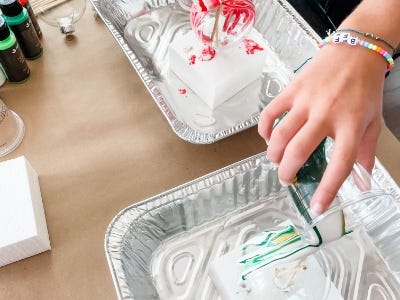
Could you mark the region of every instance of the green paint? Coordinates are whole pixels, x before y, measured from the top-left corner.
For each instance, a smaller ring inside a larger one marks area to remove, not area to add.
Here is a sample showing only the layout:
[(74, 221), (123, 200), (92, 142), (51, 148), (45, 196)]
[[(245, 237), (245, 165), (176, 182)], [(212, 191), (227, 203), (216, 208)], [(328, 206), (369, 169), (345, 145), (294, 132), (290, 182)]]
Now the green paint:
[(3, 16), (6, 21), (6, 22), (9, 26), (18, 25), (24, 22), (28, 19), (28, 14), (25, 8), (23, 8), (21, 13), (16, 16), (9, 16), (3, 15)]
[(266, 259), (262, 261), (261, 261), (257, 264), (246, 265), (245, 270), (241, 275), (241, 280), (246, 280), (247, 276), (251, 274), (251, 273), (268, 265), (276, 261), (285, 259), (286, 258), (290, 257), (295, 254), (303, 250), (311, 247), (315, 247), (316, 246), (309, 245), (305, 245), (305, 246), (298, 248), (294, 249), (293, 251), (280, 253), (281, 254), (273, 259)]
[(10, 35), (5, 39), (0, 41), (0, 50), (5, 50), (10, 48), (13, 47), (16, 41), (15, 35), (14, 35), (12, 31), (10, 31)]
[[(300, 236), (296, 230), (291, 224), (284, 229), (280, 231), (265, 231), (259, 234), (254, 238), (245, 243), (242, 248), (242, 251), (247, 251), (251, 246), (256, 247), (256, 251), (251, 252), (241, 257), (239, 263), (247, 265), (248, 264), (256, 264), (265, 260), (272, 254), (283, 248), (300, 240)], [(252, 242), (259, 239), (259, 242), (254, 243)]]
[[(243, 255), (239, 260), (240, 264), (244, 265), (244, 271), (241, 275), (242, 280), (246, 280), (246, 277), (253, 272), (279, 260), (282, 260), (291, 256), (307, 248), (314, 247), (318, 247), (320, 243), (316, 245), (306, 245), (301, 242), (301, 237), (296, 229), (293, 225), (289, 225), (282, 230), (264, 231), (252, 238), (242, 246), (242, 251), (246, 252), (251, 249), (252, 251)], [(321, 242), (321, 238), (317, 229), (317, 235)], [(287, 250), (289, 246), (293, 246), (288, 250)], [(297, 247), (294, 245), (299, 244)]]
[[(245, 253), (251, 246), (256, 248), (255, 250), (242, 256), (239, 260), (240, 264), (244, 265), (245, 269), (241, 276), (244, 281), (248, 275), (257, 270), (269, 265), (274, 262), (288, 258), (299, 252), (311, 247), (318, 248), (323, 242), (323, 238), (318, 228), (314, 225), (313, 230), (318, 240), (316, 244), (306, 244), (302, 243), (301, 237), (293, 225), (289, 225), (284, 230), (265, 231), (253, 238), (243, 245), (242, 249)], [(327, 161), (325, 155), (325, 138), (318, 146), (297, 173), (293, 184), (288, 188), (293, 202), (298, 211), (308, 224), (311, 224), (313, 220), (309, 213), (310, 203), (315, 191), (321, 180), (327, 166)], [(346, 234), (344, 216), (342, 212), (342, 235)], [(285, 112), (277, 121), (275, 127), (286, 114)], [(286, 234), (288, 237), (282, 239)], [(296, 247), (296, 243), (300, 244)]]

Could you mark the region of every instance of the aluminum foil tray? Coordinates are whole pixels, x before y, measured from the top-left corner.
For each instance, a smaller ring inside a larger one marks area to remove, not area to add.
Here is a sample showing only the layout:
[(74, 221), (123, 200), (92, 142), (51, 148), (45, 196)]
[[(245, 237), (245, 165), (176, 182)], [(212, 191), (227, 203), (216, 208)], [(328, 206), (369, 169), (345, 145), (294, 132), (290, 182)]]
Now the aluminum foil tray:
[[(109, 225), (105, 238), (105, 249), (110, 269), (119, 299), (147, 300), (152, 299), (207, 300), (220, 299), (208, 275), (208, 266), (212, 259), (227, 252), (237, 241), (241, 241), (256, 231), (273, 226), (289, 218), (297, 227), (302, 225), (290, 203), (290, 197), (286, 189), (279, 184), (275, 168), (267, 160), (264, 152), (188, 183), (128, 207), (120, 212)], [(400, 286), (393, 273), (389, 271), (377, 249), (363, 230), (356, 230), (351, 234), (325, 246), (324, 251), (329, 262), (332, 282), (345, 299), (400, 299)], [(382, 189), (394, 196), (396, 204), (400, 203), (400, 189), (378, 161), (372, 174)]]
[(313, 55), (318, 36), (297, 12), (284, 0), (254, 0), (257, 14), (255, 27), (263, 36), (268, 43), (268, 57), (265, 63), (261, 77), (214, 110), (210, 109), (203, 101), (188, 88), (186, 95), (179, 94), (178, 89), (187, 87), (169, 69), (168, 52), (168, 46), (172, 40), (190, 29), (189, 14), (179, 3), (191, 3), (191, 0), (167, 0), (90, 0), (126, 55), (175, 133), (184, 140), (194, 143), (203, 144), (212, 143), (241, 131), (258, 123), (260, 110), (284, 88), (291, 78), (294, 70), (298, 68), (305, 60)]

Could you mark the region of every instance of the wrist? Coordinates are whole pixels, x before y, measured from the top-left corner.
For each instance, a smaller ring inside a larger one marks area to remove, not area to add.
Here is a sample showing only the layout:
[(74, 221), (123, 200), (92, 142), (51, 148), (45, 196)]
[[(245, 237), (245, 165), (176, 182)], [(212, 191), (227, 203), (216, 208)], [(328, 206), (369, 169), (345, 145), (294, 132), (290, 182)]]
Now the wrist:
[[(380, 37), (388, 42), (395, 48), (400, 46), (400, 27), (397, 25), (400, 20), (400, 1), (396, 0), (386, 0), (381, 5), (377, 5), (375, 0), (363, 0), (360, 4), (342, 23), (338, 28), (351, 28), (365, 32), (368, 32)], [(384, 49), (391, 53), (388, 49)]]
[(360, 46), (352, 46), (345, 44), (333, 44), (333, 43), (325, 46), (319, 50), (315, 58), (321, 57), (320, 65), (325, 65), (328, 63), (333, 64), (337, 64), (338, 68), (349, 70), (356, 76), (361, 73), (358, 71), (365, 70), (369, 70), (365, 72), (369, 74), (369, 75), (384, 79), (387, 69), (387, 62), (378, 54), (370, 50)]
[(342, 32), (347, 33), (361, 40), (364, 40), (378, 46), (392, 55), (394, 55), (397, 51), (396, 47), (389, 42), (383, 38), (374, 34), (375, 33), (365, 32), (361, 30), (353, 28), (348, 28), (340, 27), (333, 33), (338, 33)]
[[(383, 58), (387, 65), (386, 69), (390, 70), (394, 67), (394, 62), (393, 58), (389, 52), (384, 49), (384, 48), (353, 35), (348, 32), (349, 31), (355, 31), (357, 34), (357, 30), (350, 29), (346, 33), (346, 30), (340, 30), (328, 36), (319, 42), (318, 47), (322, 48), (328, 45), (342, 45), (342, 49), (346, 49), (343, 47), (358, 48), (363, 48), (369, 52), (374, 53)], [(378, 37), (371, 35), (381, 41), (387, 46), (389, 46), (394, 49), (390, 44), (383, 40)], [(364, 32), (359, 32), (362, 36), (363, 33)]]

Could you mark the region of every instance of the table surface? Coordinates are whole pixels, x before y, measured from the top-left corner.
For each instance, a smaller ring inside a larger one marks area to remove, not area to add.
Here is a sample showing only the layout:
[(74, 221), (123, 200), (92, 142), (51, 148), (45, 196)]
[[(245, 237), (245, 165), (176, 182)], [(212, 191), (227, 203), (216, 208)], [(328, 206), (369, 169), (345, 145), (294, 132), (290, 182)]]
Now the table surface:
[[(6, 83), (0, 90), (0, 96), (10, 109), (18, 113), (25, 122), (26, 132), (23, 142), (14, 152), (0, 159), (5, 160), (24, 155), (30, 162), (39, 175), (42, 196), (51, 243), (52, 250), (0, 268), (0, 299), (117, 299), (104, 251), (104, 237), (108, 224), (119, 211), (131, 204), (147, 198), (265, 150), (265, 143), (258, 135), (255, 127), (210, 145), (194, 145), (180, 139), (173, 132), (122, 51), (102, 21), (94, 18), (94, 14), (89, 5), (83, 18), (76, 25), (77, 39), (67, 43), (57, 29), (42, 23), (44, 54), (39, 60), (29, 61), (32, 77), (23, 84)], [(396, 182), (400, 183), (400, 144), (385, 126), (380, 137), (377, 155)]]

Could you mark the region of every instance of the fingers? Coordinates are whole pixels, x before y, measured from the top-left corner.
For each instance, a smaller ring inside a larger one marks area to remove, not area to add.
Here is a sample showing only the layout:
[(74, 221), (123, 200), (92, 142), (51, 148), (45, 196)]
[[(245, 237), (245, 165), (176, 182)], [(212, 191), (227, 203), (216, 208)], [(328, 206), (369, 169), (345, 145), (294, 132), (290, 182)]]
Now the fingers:
[(356, 138), (351, 133), (346, 135), (341, 134), (340, 138), (336, 139), (333, 152), (330, 160), (320, 183), (314, 194), (310, 205), (313, 212), (317, 215), (321, 214), (328, 208), (335, 197), (339, 189), (351, 171), (356, 158), (357, 150), (355, 146), (356, 144)]
[(367, 191), (371, 189), (371, 175), (372, 171), (375, 161), (375, 155), (376, 151), (377, 141), (381, 128), (381, 121), (380, 119), (372, 123), (368, 126), (361, 140), (360, 147), (357, 156), (357, 162), (354, 166), (352, 172), (353, 179), (357, 186), (360, 191)]
[(265, 139), (267, 143), (269, 142), (275, 120), (282, 116), (282, 114), (289, 110), (291, 103), (291, 97), (289, 93), (284, 91), (267, 105), (261, 113), (258, 125), (258, 131), (261, 137)]
[[(282, 184), (286, 186), (292, 182), (298, 171), (308, 158), (321, 142), (326, 135), (324, 130), (317, 124), (319, 123), (307, 122), (295, 135), (282, 150), (283, 156), (279, 164), (278, 175)], [(275, 146), (276, 142), (273, 142), (268, 148), (268, 159), (270, 156), (269, 151), (273, 143)], [(274, 130), (270, 139), (275, 141), (274, 136), (276, 128)]]
[(375, 161), (375, 157), (377, 142), (381, 129), (381, 121), (380, 119), (372, 123), (368, 126), (362, 138), (357, 156), (357, 161), (371, 174)]
[[(298, 144), (303, 142), (298, 140), (299, 133), (298, 133), (306, 121), (306, 116), (304, 116), (304, 113), (297, 113), (291, 110), (275, 127), (272, 132), (270, 138), (270, 142), (268, 146), (267, 153), (268, 159), (276, 164), (280, 164), (283, 156), (288, 151), (292, 154), (286, 155), (286, 158), (292, 161), (292, 157), (289, 155), (303, 155), (303, 153), (299, 153), (298, 149), (293, 152), (289, 151), (294, 147), (287, 144), (293, 145), (293, 141)], [(311, 150), (308, 154), (305, 158), (313, 151)], [(283, 169), (288, 165), (285, 163)], [(301, 152), (303, 152), (303, 148), (301, 148)], [(284, 179), (280, 177), (281, 181)], [(300, 139), (305, 135), (303, 134)], [(283, 168), (280, 166), (280, 170)]]

